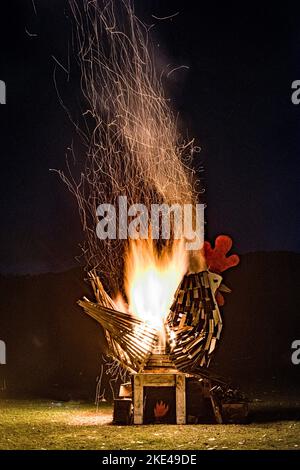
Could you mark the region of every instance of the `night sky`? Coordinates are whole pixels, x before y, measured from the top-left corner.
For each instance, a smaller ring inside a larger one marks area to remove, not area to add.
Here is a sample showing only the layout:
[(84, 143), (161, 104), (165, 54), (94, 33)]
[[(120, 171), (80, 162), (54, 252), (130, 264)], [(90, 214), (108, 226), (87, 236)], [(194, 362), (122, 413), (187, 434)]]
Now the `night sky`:
[[(233, 8), (215, 2), (208, 8), (207, 2), (138, 0), (136, 4), (138, 16), (148, 24), (157, 24), (152, 30), (159, 67), (187, 65), (172, 75), (166, 83), (166, 92), (172, 99), (172, 106), (179, 114), (180, 128), (194, 138), (202, 149), (196, 164), (205, 168), (207, 235), (210, 240), (221, 232), (233, 236), (235, 250), (239, 253), (254, 251), (300, 251), (299, 195), (300, 107), (291, 103), (291, 83), (300, 78), (300, 7), (293, 2), (276, 3), (256, 6), (253, 2)], [(33, 273), (66, 269), (76, 264), (75, 258), (80, 252), (78, 245), (82, 236), (75, 202), (56, 174), (49, 172), (49, 168), (63, 168), (66, 150), (75, 137), (75, 130), (60, 103), (54, 85), (54, 56), (63, 64), (67, 64), (71, 25), (64, 0), (35, 0), (36, 14), (31, 0), (1, 2), (0, 55), (0, 79), (7, 83), (7, 105), (0, 105), (1, 165), (1, 218), (0, 273)], [(72, 68), (69, 80), (64, 72), (58, 68), (56, 77), (60, 93), (66, 104), (73, 110), (81, 100), (77, 70)], [(178, 12), (177, 16), (168, 20), (155, 20), (151, 15), (162, 17)]]

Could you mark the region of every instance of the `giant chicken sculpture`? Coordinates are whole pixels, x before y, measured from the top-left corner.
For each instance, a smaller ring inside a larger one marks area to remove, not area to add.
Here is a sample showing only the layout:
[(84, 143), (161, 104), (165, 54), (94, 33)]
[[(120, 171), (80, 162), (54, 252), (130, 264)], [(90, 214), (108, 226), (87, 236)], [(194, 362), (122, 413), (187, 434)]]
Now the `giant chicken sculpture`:
[[(231, 267), (236, 266), (239, 262), (239, 257), (235, 255), (226, 256), (232, 246), (232, 240), (227, 236), (222, 235), (216, 238), (214, 249), (209, 242), (205, 242), (204, 251), (207, 266), (206, 270), (196, 273), (186, 274), (178, 287), (168, 316), (165, 321), (165, 331), (167, 342), (165, 353), (167, 353), (171, 362), (176, 369), (190, 374), (201, 373), (209, 364), (222, 330), (222, 320), (219, 307), (225, 303), (221, 292), (231, 292), (222, 282), (222, 277), (220, 273)], [(146, 367), (150, 357), (155, 350), (159, 340), (159, 333), (146, 322), (127, 312), (120, 312), (114, 302), (105, 291), (98, 276), (93, 272), (89, 272), (90, 279), (94, 292), (96, 301), (92, 302), (86, 298), (79, 301), (79, 305), (84, 309), (86, 313), (100, 323), (104, 329), (108, 345), (108, 352), (113, 358), (118, 360), (122, 366), (131, 372), (140, 372)]]

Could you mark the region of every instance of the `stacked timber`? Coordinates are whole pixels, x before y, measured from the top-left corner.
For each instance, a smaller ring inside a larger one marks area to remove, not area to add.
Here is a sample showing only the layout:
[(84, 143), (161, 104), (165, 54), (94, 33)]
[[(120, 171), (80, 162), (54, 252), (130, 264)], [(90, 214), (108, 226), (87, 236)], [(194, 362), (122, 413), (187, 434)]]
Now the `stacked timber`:
[(87, 314), (101, 324), (104, 330), (108, 346), (109, 353), (113, 358), (118, 360), (123, 367), (132, 372), (139, 372), (144, 368), (154, 348), (158, 341), (157, 331), (150, 327), (149, 325), (130, 313), (118, 311), (116, 306), (113, 301), (105, 291), (99, 279), (94, 273), (90, 273), (90, 278), (94, 291), (97, 303), (92, 302), (86, 298), (77, 302)]
[(172, 362), (169, 355), (167, 354), (152, 354), (147, 362), (144, 371), (150, 370), (152, 371), (158, 369), (161, 373), (163, 369), (167, 371), (176, 369), (175, 365)]
[[(222, 321), (220, 313), (215, 297), (215, 293), (222, 281), (221, 276), (207, 271), (186, 275), (177, 289), (171, 309), (166, 322), (166, 327), (169, 344), (168, 349), (169, 358), (166, 355), (166, 351), (158, 351), (158, 332), (147, 323), (129, 312), (120, 312), (114, 302), (104, 289), (98, 276), (94, 273), (90, 272), (90, 280), (94, 291), (96, 302), (92, 302), (86, 298), (78, 302), (85, 312), (101, 324), (104, 329), (110, 355), (131, 372), (140, 372), (146, 368), (170, 367), (189, 374), (197, 374), (204, 376), (203, 372), (209, 365), (211, 356), (220, 337), (222, 326)], [(156, 352), (162, 356), (152, 354)]]
[(184, 277), (176, 292), (174, 302), (171, 308), (167, 321), (168, 331), (170, 339), (171, 351), (171, 358), (176, 367), (180, 370), (189, 373), (193, 373), (209, 365), (212, 352), (213, 352), (220, 337), (222, 329), (222, 321), (220, 313), (215, 297), (215, 292), (222, 280), (221, 276), (211, 273), (207, 271), (190, 274)]

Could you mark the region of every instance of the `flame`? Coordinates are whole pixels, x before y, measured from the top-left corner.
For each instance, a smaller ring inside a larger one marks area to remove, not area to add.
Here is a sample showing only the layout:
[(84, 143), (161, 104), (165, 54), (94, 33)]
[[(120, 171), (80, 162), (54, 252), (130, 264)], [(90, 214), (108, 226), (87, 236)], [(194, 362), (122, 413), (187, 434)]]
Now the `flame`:
[(128, 248), (125, 257), (125, 290), (128, 301), (128, 310), (139, 318), (148, 323), (159, 331), (164, 332), (164, 323), (174, 299), (174, 295), (179, 284), (187, 270), (188, 266), (188, 257), (185, 249), (183, 240), (175, 241), (169, 246), (162, 249), (159, 254), (151, 238), (146, 240), (130, 240)]

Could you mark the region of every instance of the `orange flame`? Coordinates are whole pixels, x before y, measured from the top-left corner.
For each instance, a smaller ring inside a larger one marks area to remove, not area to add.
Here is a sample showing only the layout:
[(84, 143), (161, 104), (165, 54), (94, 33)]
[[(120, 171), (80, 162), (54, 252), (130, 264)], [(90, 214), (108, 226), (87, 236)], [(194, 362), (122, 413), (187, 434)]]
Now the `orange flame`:
[(154, 245), (153, 240), (150, 238), (146, 240), (130, 240), (128, 249), (125, 258), (125, 291), (128, 299), (129, 307), (129, 311), (161, 332), (164, 331), (164, 322), (168, 314), (173, 301), (176, 290), (188, 267), (188, 257), (185, 249), (183, 240), (175, 241), (169, 246), (166, 247), (159, 253)]

